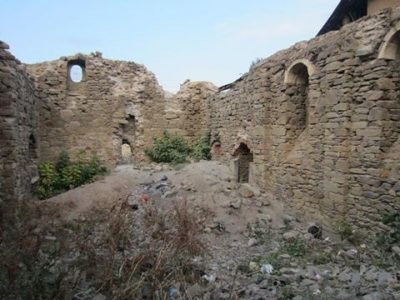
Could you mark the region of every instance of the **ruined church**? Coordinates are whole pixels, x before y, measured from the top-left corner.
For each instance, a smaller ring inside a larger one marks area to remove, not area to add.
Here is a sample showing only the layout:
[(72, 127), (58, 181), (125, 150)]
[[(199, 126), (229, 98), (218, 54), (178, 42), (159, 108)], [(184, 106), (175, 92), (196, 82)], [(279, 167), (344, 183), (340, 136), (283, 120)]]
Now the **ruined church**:
[[(313, 217), (331, 221), (344, 216), (357, 227), (368, 227), (377, 223), (385, 212), (395, 209), (400, 210), (400, 0), (342, 0), (315, 38), (308, 41), (300, 42), (253, 65), (248, 72), (234, 82), (221, 87), (205, 82), (185, 82), (174, 96), (163, 91), (153, 74), (143, 66), (132, 62), (107, 60), (98, 52), (61, 57), (57, 60), (29, 65), (22, 63), (10, 53), (8, 44), (0, 41), (0, 199), (5, 202), (30, 197), (39, 162), (54, 159), (64, 148), (73, 154), (83, 150), (89, 155), (97, 154), (110, 168), (121, 162), (139, 163), (145, 160), (144, 149), (151, 145), (153, 137), (161, 134), (165, 130), (193, 140), (211, 131), (213, 159), (228, 162), (238, 182), (248, 182), (272, 193), (276, 199)], [(78, 81), (70, 74), (76, 67), (82, 72)]]

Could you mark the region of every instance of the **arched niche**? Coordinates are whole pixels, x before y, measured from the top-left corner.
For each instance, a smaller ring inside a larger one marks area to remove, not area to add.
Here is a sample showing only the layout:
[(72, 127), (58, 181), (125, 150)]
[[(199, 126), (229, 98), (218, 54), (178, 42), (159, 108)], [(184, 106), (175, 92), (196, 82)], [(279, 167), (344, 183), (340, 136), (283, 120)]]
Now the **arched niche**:
[(378, 56), (379, 59), (395, 60), (399, 60), (400, 58), (400, 23), (398, 23), (395, 27), (391, 29), (385, 37), (383, 42), (380, 48)]
[(286, 94), (288, 98), (288, 104), (286, 113), (288, 124), (286, 124), (286, 129), (288, 130), (287, 137), (290, 139), (296, 139), (308, 125), (309, 91), (310, 77), (316, 73), (316, 68), (308, 59), (301, 59), (293, 62), (289, 67), (285, 73)]
[(236, 181), (240, 183), (247, 183), (249, 182), (250, 172), (250, 165), (253, 161), (253, 154), (247, 144), (246, 144), (242, 142), (239, 145), (235, 150), (233, 154), (234, 157), (236, 157), (235, 172)]
[(310, 77), (315, 74), (316, 70), (314, 66), (309, 60), (305, 59), (301, 59), (293, 62), (285, 72), (284, 81), (285, 84), (302, 85), (307, 85), (308, 87)]

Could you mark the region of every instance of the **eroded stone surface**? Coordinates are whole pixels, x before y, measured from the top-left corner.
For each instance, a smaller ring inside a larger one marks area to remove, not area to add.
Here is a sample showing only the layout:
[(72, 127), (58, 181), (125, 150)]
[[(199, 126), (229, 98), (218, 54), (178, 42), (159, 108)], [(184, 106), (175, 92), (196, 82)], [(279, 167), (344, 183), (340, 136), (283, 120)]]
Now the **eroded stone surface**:
[[(164, 92), (153, 75), (145, 67), (132, 62), (114, 61), (102, 58), (101, 53), (64, 57), (54, 61), (27, 66), (31, 79), (24, 68), (7, 50), (8, 46), (3, 42), (0, 47), (1, 137), (1, 193), (23, 195), (28, 193), (36, 162), (32, 155), (36, 152), (39, 161), (53, 159), (63, 148), (75, 154), (83, 150), (89, 155), (97, 154), (110, 166), (129, 159), (122, 156), (122, 146), (131, 148), (133, 163), (144, 160), (144, 149), (151, 144), (152, 138), (166, 129), (194, 140), (211, 129), (214, 159), (231, 160), (241, 145), (246, 145), (252, 154), (247, 181), (273, 194), (276, 199), (298, 209), (304, 214), (312, 214), (315, 220), (330, 221), (345, 217), (358, 226), (363, 227), (379, 222), (381, 215), (391, 209), (399, 209), (400, 112), (399, 91), (400, 86), (399, 61), (377, 58), (386, 35), (399, 20), (398, 9), (369, 16), (347, 25), (341, 29), (295, 45), (258, 63), (237, 81), (218, 90), (211, 83), (186, 81), (176, 96)], [(74, 83), (69, 72), (74, 64), (82, 68), (82, 82)], [(32, 133), (36, 151), (29, 154), (29, 138)]]

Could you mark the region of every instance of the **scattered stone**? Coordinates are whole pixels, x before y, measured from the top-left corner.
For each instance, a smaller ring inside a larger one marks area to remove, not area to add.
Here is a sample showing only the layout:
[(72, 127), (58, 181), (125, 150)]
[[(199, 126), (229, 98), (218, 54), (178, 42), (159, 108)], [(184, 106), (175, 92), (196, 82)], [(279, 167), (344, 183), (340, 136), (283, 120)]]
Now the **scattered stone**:
[(234, 208), (235, 209), (240, 209), (242, 204), (242, 200), (240, 199), (236, 199), (230, 202), (230, 207)]
[(204, 288), (203, 288), (198, 284), (197, 283), (191, 286), (187, 289), (187, 293), (190, 298), (190, 299), (201, 298), (204, 293)]
[(387, 298), (380, 292), (374, 292), (372, 293), (371, 293), (362, 297), (362, 300), (378, 300), (389, 299)]
[(163, 169), (164, 168), (160, 165), (156, 165), (154, 168), (154, 171), (157, 172), (161, 172)]
[(168, 198), (170, 198), (175, 196), (179, 193), (178, 192), (177, 190), (169, 190), (171, 191), (166, 191), (162, 196), (163, 199)]
[(307, 233), (303, 235), (303, 237), (306, 241), (310, 241), (310, 240), (314, 239), (314, 237), (311, 233)]
[(248, 247), (252, 247), (257, 245), (258, 243), (257, 239), (253, 238), (250, 238), (248, 242)]
[(353, 259), (357, 258), (357, 255), (358, 253), (357, 249), (350, 249), (344, 252), (344, 254), (349, 258)]
[(399, 258), (400, 256), (400, 247), (398, 246), (393, 246), (392, 249), (393, 254), (394, 252)]
[(249, 269), (251, 272), (255, 272), (259, 270), (259, 267), (257, 263), (252, 261), (249, 263)]
[(105, 295), (104, 297), (104, 295), (100, 293), (96, 295), (91, 299), (94, 300), (105, 300), (107, 299)]
[(252, 198), (254, 195), (254, 189), (248, 184), (242, 184), (239, 189), (239, 195), (244, 198)]
[(285, 232), (283, 235), (283, 239), (286, 241), (292, 241), (297, 239), (298, 237), (299, 239), (300, 233), (296, 231), (288, 231), (290, 232)]

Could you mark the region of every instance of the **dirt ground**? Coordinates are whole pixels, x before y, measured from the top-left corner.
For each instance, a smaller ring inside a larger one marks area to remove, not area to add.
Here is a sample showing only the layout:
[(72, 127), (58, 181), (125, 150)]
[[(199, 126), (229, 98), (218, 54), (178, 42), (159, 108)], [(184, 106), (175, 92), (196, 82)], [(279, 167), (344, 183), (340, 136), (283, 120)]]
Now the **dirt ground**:
[[(145, 210), (145, 206), (149, 203), (158, 209), (167, 213), (172, 212), (177, 202), (187, 201), (192, 214), (197, 215), (201, 232), (201, 239), (207, 249), (207, 258), (201, 259), (203, 279), (202, 284), (194, 283), (184, 288), (178, 283), (169, 287), (170, 291), (166, 299), (362, 299), (366, 300), (381, 299), (400, 299), (400, 285), (399, 258), (394, 254), (389, 257), (382, 257), (382, 253), (372, 249), (361, 241), (353, 242), (338, 240), (324, 232), (308, 232), (310, 225), (308, 221), (295, 218), (283, 203), (276, 202), (272, 195), (251, 186), (234, 182), (230, 169), (224, 163), (213, 161), (200, 162), (173, 167), (166, 165), (155, 165), (139, 169), (131, 165), (118, 166), (111, 174), (96, 182), (73, 190), (45, 201), (43, 205), (55, 207), (60, 213), (59, 218), (77, 222), (86, 215), (95, 212), (112, 210), (118, 203), (123, 203), (138, 214)], [(139, 236), (141, 231), (146, 230), (138, 215), (133, 215), (134, 233)], [(96, 299), (108, 299), (104, 292), (98, 294)], [(164, 299), (153, 295), (145, 299)]]

